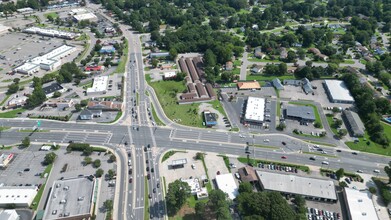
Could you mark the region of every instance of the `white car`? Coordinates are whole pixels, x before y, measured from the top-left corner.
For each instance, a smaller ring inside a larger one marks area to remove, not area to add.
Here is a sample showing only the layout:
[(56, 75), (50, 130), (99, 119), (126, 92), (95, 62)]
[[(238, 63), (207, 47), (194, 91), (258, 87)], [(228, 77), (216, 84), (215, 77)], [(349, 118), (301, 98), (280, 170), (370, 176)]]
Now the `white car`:
[(231, 168), (236, 168), (236, 165), (232, 163), (229, 164)]
[(327, 161), (322, 161), (322, 164), (327, 165), (329, 165), (329, 162)]
[(195, 169), (195, 164), (193, 164), (191, 165), (192, 169)]
[(270, 142), (270, 140), (268, 139), (264, 139), (264, 142)]
[(128, 160), (128, 166), (131, 166), (132, 164), (131, 160)]
[(235, 174), (235, 177), (238, 179), (240, 179), (240, 175), (237, 171)]

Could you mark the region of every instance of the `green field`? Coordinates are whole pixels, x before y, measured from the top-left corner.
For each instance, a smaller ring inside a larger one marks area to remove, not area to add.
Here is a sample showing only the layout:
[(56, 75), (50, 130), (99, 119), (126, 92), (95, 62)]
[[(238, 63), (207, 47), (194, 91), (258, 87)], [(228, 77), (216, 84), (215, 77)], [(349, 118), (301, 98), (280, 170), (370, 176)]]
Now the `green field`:
[(320, 115), (316, 106), (312, 104), (300, 102), (289, 102), (289, 104), (298, 105), (305, 106), (309, 106), (313, 108), (315, 116), (315, 122), (319, 122), (321, 125), (320, 129), (321, 128), (323, 128), (322, 122), (320, 118)]
[(47, 13), (43, 15), (47, 18), (50, 16), (52, 16), (53, 19), (56, 19), (58, 16), (59, 15), (55, 12), (50, 12), (52, 13)]
[(186, 91), (186, 87), (183, 82), (169, 81), (158, 81), (148, 83), (153, 87), (161, 105), (167, 117), (177, 123), (184, 125), (198, 127), (203, 127), (203, 122), (202, 118), (198, 113), (198, 108), (200, 104), (198, 103), (189, 104), (185, 104), (181, 105), (177, 104), (177, 93), (182, 93), (180, 92)]
[(12, 110), (7, 112), (0, 113), (0, 118), (13, 118), (17, 117), (18, 113), (21, 113), (27, 110), (23, 109), (19, 108), (19, 109)]
[(120, 73), (124, 73), (125, 72), (125, 68), (128, 58), (128, 52), (129, 48), (128, 47), (128, 43), (126, 39), (125, 41), (125, 46), (123, 52), (123, 56), (121, 56), (121, 59), (116, 69), (112, 74)]
[[(364, 136), (365, 137), (359, 138), (359, 143), (351, 142), (345, 142), (346, 145), (353, 150), (356, 150), (366, 152), (383, 155), (390, 156), (391, 156), (391, 147), (389, 146), (385, 148), (382, 146), (371, 141), (368, 134), (366, 132)], [(382, 127), (383, 125), (384, 130), (384, 134), (391, 140), (391, 126), (383, 122), (381, 122)], [(367, 142), (368, 143), (370, 144), (368, 146)]]
[(334, 123), (333, 116), (328, 116), (326, 115), (327, 120), (329, 125), (331, 129), (335, 136), (336, 134), (337, 136), (338, 131), (336, 127), (335, 128)]

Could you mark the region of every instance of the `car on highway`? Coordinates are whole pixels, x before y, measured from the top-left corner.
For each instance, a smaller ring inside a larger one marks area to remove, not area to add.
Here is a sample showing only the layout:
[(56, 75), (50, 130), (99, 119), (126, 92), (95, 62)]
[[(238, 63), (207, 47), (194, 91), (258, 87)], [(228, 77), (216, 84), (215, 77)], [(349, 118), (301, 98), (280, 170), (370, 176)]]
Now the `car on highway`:
[(358, 153), (356, 152), (352, 152), (353, 155), (358, 155)]
[(153, 193), (156, 193), (156, 188), (153, 188)]
[(196, 165), (195, 167), (195, 164), (193, 164), (191, 165), (192, 169), (195, 169)]
[(151, 147), (149, 143), (147, 146), (149, 149)]
[(270, 140), (269, 139), (265, 139), (262, 141), (266, 142), (270, 142)]
[(147, 147), (144, 147), (144, 152), (147, 152)]
[(281, 159), (287, 159), (287, 157), (285, 156), (281, 156)]
[(154, 172), (154, 168), (151, 168), (151, 172), (153, 173)]
[(329, 165), (329, 162), (327, 161), (322, 161), (322, 164), (325, 165)]
[(380, 173), (380, 170), (376, 169), (372, 172), (379, 173)]
[(128, 172), (128, 174), (132, 174), (132, 169), (129, 169)]
[(132, 178), (130, 178), (129, 181), (129, 183), (132, 183)]
[(124, 145), (127, 146), (128, 144), (127, 140), (126, 142), (125, 140)]
[(149, 194), (148, 197), (150, 200), (152, 198), (152, 194)]
[(131, 166), (132, 164), (132, 162), (129, 158), (128, 162), (128, 166)]
[(283, 141), (282, 144), (283, 145), (285, 146), (286, 144), (287, 143)]
[(30, 168), (26, 168), (25, 170), (24, 168), (24, 172), (26, 172), (30, 171)]
[(315, 161), (317, 159), (315, 157), (311, 157), (308, 159)]
[(336, 150), (336, 152), (343, 152), (340, 150)]
[(157, 183), (157, 186), (155, 187), (160, 188), (160, 183)]
[(363, 171), (361, 170), (357, 170), (357, 173), (363, 173)]
[(147, 179), (150, 180), (150, 174), (147, 174)]
[(149, 172), (150, 168), (149, 170), (149, 167), (146, 167), (146, 171)]
[(128, 157), (131, 157), (131, 152), (126, 153), (128, 154)]
[(150, 163), (149, 162), (148, 158), (147, 160), (146, 158), (146, 164)]

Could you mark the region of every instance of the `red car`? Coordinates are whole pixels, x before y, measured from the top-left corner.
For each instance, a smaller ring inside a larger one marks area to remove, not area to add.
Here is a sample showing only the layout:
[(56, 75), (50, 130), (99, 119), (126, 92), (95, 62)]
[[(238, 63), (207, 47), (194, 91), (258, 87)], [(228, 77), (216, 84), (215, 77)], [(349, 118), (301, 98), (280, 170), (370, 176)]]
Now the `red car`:
[(287, 159), (287, 157), (285, 156), (281, 156), (282, 159)]
[(132, 178), (130, 178), (129, 181), (129, 183), (132, 183)]

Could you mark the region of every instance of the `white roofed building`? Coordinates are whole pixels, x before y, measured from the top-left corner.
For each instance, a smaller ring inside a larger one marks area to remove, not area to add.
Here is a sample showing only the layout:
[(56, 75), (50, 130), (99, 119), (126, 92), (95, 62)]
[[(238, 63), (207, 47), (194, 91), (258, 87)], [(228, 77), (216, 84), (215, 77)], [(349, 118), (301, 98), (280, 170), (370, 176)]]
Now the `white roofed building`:
[(79, 22), (85, 20), (93, 21), (97, 21), (98, 19), (96, 15), (92, 13), (89, 12), (87, 13), (74, 15), (73, 17), (75, 21)]
[(81, 34), (77, 33), (63, 31), (51, 29), (47, 29), (36, 27), (30, 27), (28, 28), (23, 30), (23, 32), (32, 34), (36, 34), (44, 36), (55, 37), (67, 39), (73, 39), (79, 37), (80, 35)]
[(252, 97), (248, 97), (246, 109), (245, 113), (245, 117), (244, 119), (246, 123), (255, 124), (259, 124), (263, 122), (264, 120), (265, 98)]
[(343, 191), (348, 214), (348, 220), (377, 220), (379, 219), (377, 215), (375, 207), (372, 200), (371, 195), (368, 191), (360, 191), (346, 187)]
[(34, 185), (33, 187), (0, 187), (0, 207), (5, 207), (9, 204), (15, 204), (16, 207), (29, 207), (34, 199), (37, 193), (37, 189)]
[(87, 95), (96, 94), (105, 94), (107, 91), (108, 80), (108, 76), (99, 76), (94, 78), (93, 84), (91, 88), (87, 88)]
[(18, 214), (15, 209), (8, 209), (4, 210), (1, 210), (0, 213), (0, 219), (3, 220), (19, 220), (21, 219), (19, 215)]
[(352, 104), (354, 103), (354, 99), (350, 93), (350, 92), (343, 81), (337, 80), (326, 80), (325, 79), (324, 84), (325, 89), (330, 101), (334, 103), (341, 103)]
[(230, 173), (226, 174), (217, 175), (215, 178), (218, 189), (219, 189), (226, 193), (231, 200), (235, 199), (238, 194), (238, 188), (234, 179), (233, 175)]

